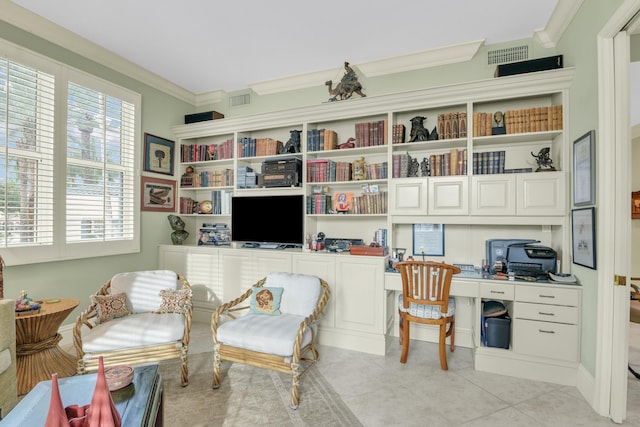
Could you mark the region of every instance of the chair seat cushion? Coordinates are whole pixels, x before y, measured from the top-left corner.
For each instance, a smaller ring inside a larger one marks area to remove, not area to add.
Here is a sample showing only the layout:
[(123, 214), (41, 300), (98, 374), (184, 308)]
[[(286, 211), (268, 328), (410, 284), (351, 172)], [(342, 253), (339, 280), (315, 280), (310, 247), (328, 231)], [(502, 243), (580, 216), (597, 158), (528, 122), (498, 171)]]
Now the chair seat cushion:
[[(398, 307), (400, 311), (407, 312), (411, 315), (416, 317), (434, 319), (440, 319), (442, 316), (440, 306), (435, 306), (427, 305), (410, 302), (408, 310), (405, 310), (403, 304), (403, 294), (400, 292), (398, 300)], [(450, 317), (455, 315), (455, 297), (449, 297), (448, 312), (444, 314), (444, 317)]]
[(96, 326), (83, 335), (82, 344), (83, 351), (87, 353), (107, 351), (177, 342), (183, 338), (185, 325), (184, 315), (172, 313), (168, 314), (141, 313), (111, 320)]
[[(217, 340), (224, 345), (260, 352), (286, 357), (292, 355), (296, 335), (300, 325), (305, 320), (303, 316), (282, 313), (280, 316), (248, 315), (224, 322), (217, 329)], [(302, 347), (311, 342), (311, 330), (307, 328), (303, 340)]]

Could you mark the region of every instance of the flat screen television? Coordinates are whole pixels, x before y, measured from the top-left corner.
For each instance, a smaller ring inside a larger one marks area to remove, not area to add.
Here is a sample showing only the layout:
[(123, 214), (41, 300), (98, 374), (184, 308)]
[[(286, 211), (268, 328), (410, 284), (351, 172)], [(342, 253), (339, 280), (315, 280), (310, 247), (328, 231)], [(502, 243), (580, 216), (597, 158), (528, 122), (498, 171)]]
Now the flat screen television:
[(272, 195), (270, 196), (233, 196), (231, 202), (231, 239), (236, 242), (264, 243), (294, 245), (302, 245), (304, 238), (304, 195)]

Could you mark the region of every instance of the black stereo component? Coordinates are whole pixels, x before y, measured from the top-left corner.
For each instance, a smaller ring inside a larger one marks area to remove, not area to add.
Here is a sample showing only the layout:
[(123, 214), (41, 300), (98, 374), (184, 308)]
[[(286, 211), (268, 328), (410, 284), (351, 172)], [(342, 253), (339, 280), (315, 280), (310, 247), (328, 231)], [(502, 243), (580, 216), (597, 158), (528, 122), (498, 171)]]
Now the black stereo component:
[(207, 111), (209, 112), (204, 112), (185, 115), (184, 120), (185, 124), (189, 124), (199, 122), (225, 118), (224, 115), (218, 112), (214, 111)]
[(301, 185), (300, 176), (297, 172), (287, 171), (279, 173), (265, 173), (259, 176), (258, 183), (259, 186), (268, 188), (273, 187), (290, 187), (294, 186), (296, 187)]
[(563, 55), (557, 55), (548, 57), (523, 61), (498, 65), (495, 70), (494, 77), (499, 77), (533, 72), (563, 68)]
[(294, 172), (301, 176), (302, 168), (302, 163), (301, 159), (297, 158), (282, 158), (275, 160), (265, 160), (262, 165), (262, 174), (278, 173), (289, 172)]

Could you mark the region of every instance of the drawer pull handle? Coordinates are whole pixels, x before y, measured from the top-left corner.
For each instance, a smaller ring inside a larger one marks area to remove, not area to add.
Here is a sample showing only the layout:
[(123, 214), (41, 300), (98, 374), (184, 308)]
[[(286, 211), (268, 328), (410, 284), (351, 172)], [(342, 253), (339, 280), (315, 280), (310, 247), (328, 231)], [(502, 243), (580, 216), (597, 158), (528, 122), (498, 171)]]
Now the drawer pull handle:
[(539, 331), (540, 333), (555, 334), (555, 331), (554, 331), (539, 329)]
[(490, 293), (500, 294), (504, 294), (506, 292), (502, 291), (499, 291), (491, 290)]
[(553, 299), (556, 297), (553, 295), (546, 295), (540, 294), (539, 297), (542, 298), (549, 298)]
[(554, 313), (540, 312), (539, 311), (539, 315), (552, 316), (556, 315)]

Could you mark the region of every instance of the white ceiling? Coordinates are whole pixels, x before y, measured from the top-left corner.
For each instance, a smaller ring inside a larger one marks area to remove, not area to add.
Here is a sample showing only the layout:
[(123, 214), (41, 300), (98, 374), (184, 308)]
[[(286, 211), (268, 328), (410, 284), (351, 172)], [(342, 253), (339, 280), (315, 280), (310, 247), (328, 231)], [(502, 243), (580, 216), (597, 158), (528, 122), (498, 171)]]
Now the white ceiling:
[(558, 3), (576, 2), (572, 0), (339, 0), (327, 0), (312, 3), (299, 0), (228, 0), (224, 1), (206, 0), (106, 0), (102, 1), (68, 0), (47, 1), (37, 0), (0, 0), (0, 4), (10, 2), (33, 12), (195, 94), (220, 90), (229, 91), (244, 89), (255, 83), (324, 70), (341, 69), (344, 60), (358, 64), (470, 42), (483, 41), (488, 44), (531, 38), (537, 30), (544, 30)]

